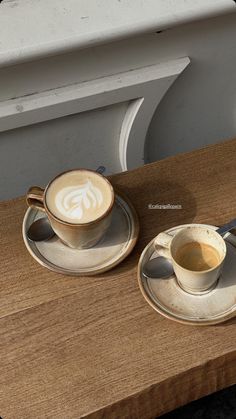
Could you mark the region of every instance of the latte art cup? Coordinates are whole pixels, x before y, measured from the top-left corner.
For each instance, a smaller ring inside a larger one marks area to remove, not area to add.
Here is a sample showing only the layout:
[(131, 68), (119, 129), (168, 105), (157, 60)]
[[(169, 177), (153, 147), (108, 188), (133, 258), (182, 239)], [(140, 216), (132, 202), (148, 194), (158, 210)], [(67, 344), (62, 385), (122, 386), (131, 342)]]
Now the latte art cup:
[(33, 186), (28, 190), (26, 199), (29, 206), (34, 207), (45, 212), (54, 231), (64, 244), (72, 248), (82, 249), (94, 247), (103, 236), (110, 225), (114, 203), (114, 191), (112, 185), (103, 175), (88, 169), (75, 169), (70, 171), (64, 172), (57, 176), (43, 189), (37, 186)]
[[(221, 273), (225, 259), (226, 253), (226, 244), (222, 237), (214, 230), (202, 224), (191, 224), (191, 225), (184, 227), (172, 237), (170, 234), (164, 232), (159, 234), (155, 239), (155, 247), (159, 254), (171, 260), (177, 281), (182, 288), (186, 291), (193, 294), (201, 294), (207, 292), (214, 287)], [(177, 259), (178, 251), (184, 246), (194, 242), (208, 245), (215, 249), (219, 257), (217, 264), (209, 269), (195, 271), (181, 266)]]

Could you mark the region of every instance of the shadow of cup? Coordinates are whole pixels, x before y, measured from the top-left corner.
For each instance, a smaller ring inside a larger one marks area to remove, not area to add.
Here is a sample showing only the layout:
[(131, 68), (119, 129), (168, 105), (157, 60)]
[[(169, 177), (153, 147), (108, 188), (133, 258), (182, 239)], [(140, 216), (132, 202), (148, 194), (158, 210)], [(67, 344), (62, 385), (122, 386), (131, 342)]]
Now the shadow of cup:
[(190, 223), (195, 219), (197, 206), (195, 198), (191, 192), (185, 187), (177, 183), (171, 182), (162, 182), (152, 181), (146, 182), (144, 178), (143, 182), (139, 177), (132, 186), (122, 184), (116, 185), (115, 181), (113, 185), (118, 188), (127, 195), (136, 208), (139, 217), (141, 230), (140, 241), (141, 243), (145, 242), (145, 243), (153, 238), (160, 232), (177, 225)]

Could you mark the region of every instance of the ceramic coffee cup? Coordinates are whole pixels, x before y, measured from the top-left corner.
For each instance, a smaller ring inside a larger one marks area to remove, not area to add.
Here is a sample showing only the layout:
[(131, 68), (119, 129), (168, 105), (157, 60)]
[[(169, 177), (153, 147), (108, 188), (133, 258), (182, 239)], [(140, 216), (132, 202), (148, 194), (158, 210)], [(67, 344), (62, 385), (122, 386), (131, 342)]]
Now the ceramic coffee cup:
[(226, 254), (226, 245), (224, 240), (217, 232), (206, 226), (199, 224), (193, 224), (180, 230), (176, 235), (172, 236), (166, 233), (160, 233), (155, 240), (155, 247), (159, 254), (171, 259), (178, 284), (186, 291), (195, 294), (204, 293), (211, 289), (219, 278), (224, 262)]
[(57, 236), (69, 247), (81, 249), (93, 247), (102, 237), (110, 225), (114, 200), (114, 191), (110, 182), (103, 176), (91, 170), (85, 169), (76, 169), (61, 173), (57, 176), (43, 189), (35, 185), (29, 189), (27, 195), (27, 202), (29, 206), (45, 211), (52, 227)]

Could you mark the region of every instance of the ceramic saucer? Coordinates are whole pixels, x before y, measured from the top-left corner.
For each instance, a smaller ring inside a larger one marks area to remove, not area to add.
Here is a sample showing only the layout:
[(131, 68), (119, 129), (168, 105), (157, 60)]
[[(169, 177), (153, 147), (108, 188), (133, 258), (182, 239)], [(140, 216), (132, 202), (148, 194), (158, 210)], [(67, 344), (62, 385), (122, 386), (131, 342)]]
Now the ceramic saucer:
[(55, 236), (51, 239), (47, 241), (37, 242), (33, 242), (28, 239), (26, 233), (31, 224), (37, 219), (45, 216), (43, 212), (33, 208), (29, 208), (26, 213), (23, 222), (22, 232), (25, 245), (32, 257), (39, 263), (45, 267), (56, 272), (68, 275), (94, 275), (109, 270), (118, 264), (129, 255), (136, 243), (139, 231), (139, 224), (137, 215), (135, 210), (131, 203), (126, 198), (116, 195), (112, 218), (111, 225), (105, 235), (96, 246), (90, 249), (79, 250), (70, 248), (65, 245)]
[[(167, 279), (154, 279), (146, 278), (143, 274), (143, 265), (150, 259), (159, 255), (154, 248), (154, 239), (148, 244), (142, 253), (139, 261), (138, 270), (138, 280), (141, 291), (144, 297), (154, 310), (168, 318), (182, 323), (196, 325), (208, 325), (222, 322), (236, 315), (236, 237), (228, 233), (224, 236), (227, 246), (227, 253), (225, 262), (222, 273), (215, 287), (207, 293), (200, 295), (193, 295), (186, 292), (177, 284), (176, 279), (174, 275)], [(169, 234), (174, 235), (184, 227), (188, 226), (188, 224), (166, 230)], [(218, 227), (207, 225), (214, 230)]]

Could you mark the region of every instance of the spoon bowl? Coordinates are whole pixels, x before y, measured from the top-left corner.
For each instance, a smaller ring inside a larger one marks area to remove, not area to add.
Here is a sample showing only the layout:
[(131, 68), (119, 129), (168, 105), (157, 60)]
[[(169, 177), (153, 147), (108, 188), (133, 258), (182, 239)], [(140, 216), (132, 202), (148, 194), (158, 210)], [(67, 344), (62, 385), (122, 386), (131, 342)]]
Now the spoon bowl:
[(55, 234), (50, 224), (48, 219), (45, 217), (41, 218), (40, 218), (32, 223), (27, 232), (27, 237), (32, 241), (36, 241), (34, 242), (40, 241), (44, 241), (49, 239), (52, 238)]
[(145, 265), (143, 269), (143, 273), (145, 277), (150, 278), (163, 278), (161, 279), (167, 278), (173, 275), (174, 271), (173, 266), (170, 260), (162, 256), (158, 256), (148, 261)]

